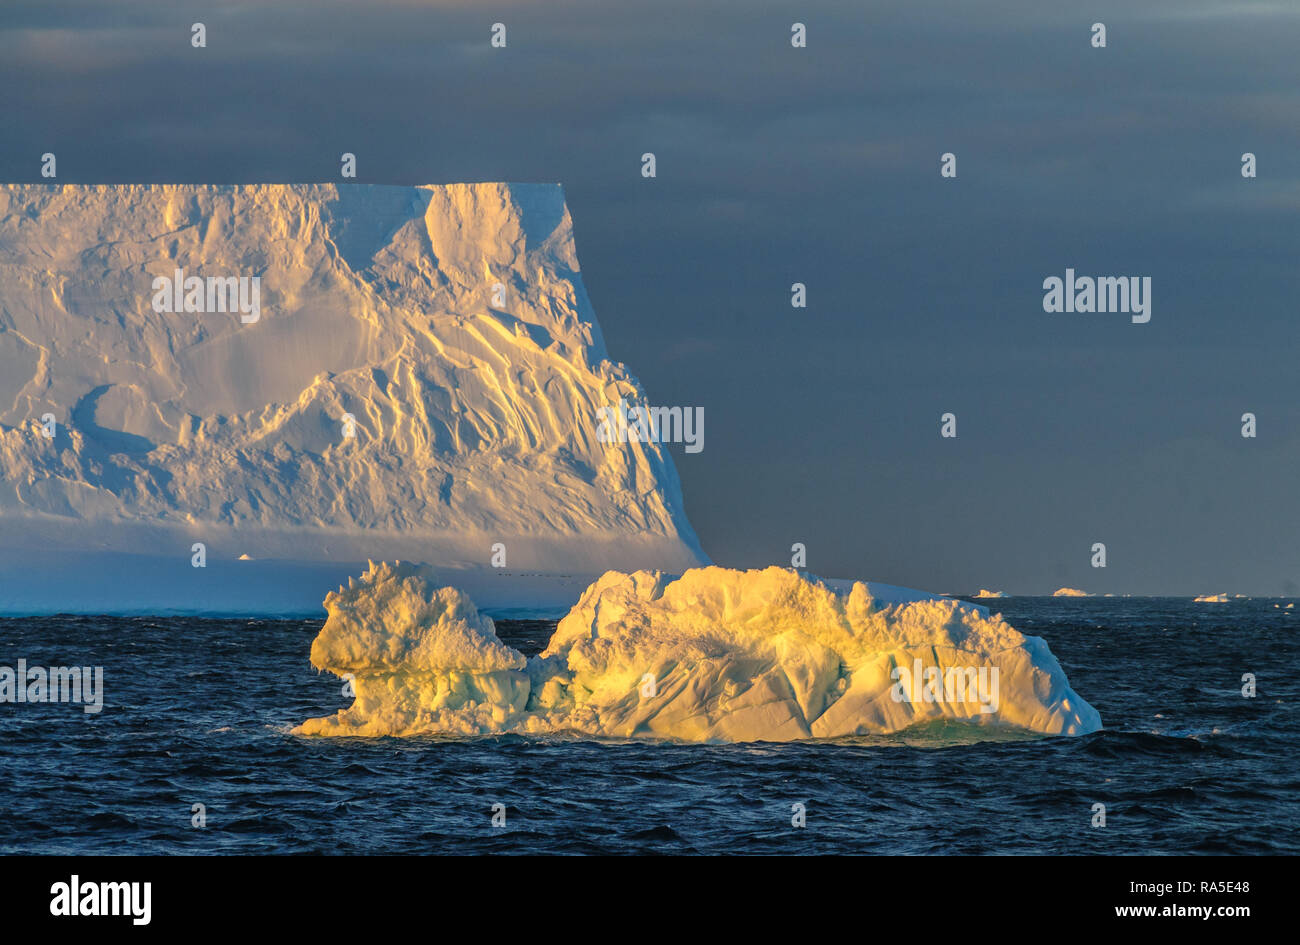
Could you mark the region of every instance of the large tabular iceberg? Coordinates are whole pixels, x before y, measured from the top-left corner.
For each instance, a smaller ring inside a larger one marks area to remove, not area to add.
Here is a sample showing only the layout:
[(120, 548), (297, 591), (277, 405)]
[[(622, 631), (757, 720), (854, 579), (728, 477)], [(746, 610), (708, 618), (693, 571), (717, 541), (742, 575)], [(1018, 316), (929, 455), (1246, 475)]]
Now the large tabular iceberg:
[[(355, 184), (239, 185), (0, 185), (0, 572), (0, 610), (109, 610), (300, 611), (315, 607), (319, 592), (369, 559), (415, 556), (461, 572), (454, 583), (473, 588), (481, 603), (572, 602), (574, 588), (558, 593), (504, 579), (488, 565), (497, 543), (508, 550), (511, 569), (579, 576), (582, 587), (607, 567), (684, 569), (708, 562), (688, 521), (671, 455), (662, 442), (600, 442), (600, 410), (619, 403), (646, 405), (649, 397), (627, 367), (610, 358), (579, 270), (572, 221), (559, 185), (486, 183), (407, 187)], [(239, 312), (226, 292), (247, 287), (250, 307)], [(204, 544), (206, 566), (190, 567), (194, 542)]]
[(846, 592), (784, 568), (742, 572), (715, 567), (693, 569), (676, 578), (657, 572), (607, 573), (587, 589), (540, 656), (529, 658), (498, 640), (494, 625), (456, 588), (438, 587), (429, 570), (410, 564), (378, 564), (324, 601), (329, 617), (311, 648), (312, 665), (354, 680), (355, 703), (333, 716), (308, 720), (295, 731), (307, 735), (386, 735), (574, 732), (591, 736), (730, 741), (780, 741), (896, 732), (925, 721), (956, 720), (1050, 734), (1083, 734), (1101, 728), (1099, 713), (1073, 691), (1044, 640), (1023, 635), (981, 607), (946, 599), (886, 601), (873, 597), (868, 584), (856, 583)]

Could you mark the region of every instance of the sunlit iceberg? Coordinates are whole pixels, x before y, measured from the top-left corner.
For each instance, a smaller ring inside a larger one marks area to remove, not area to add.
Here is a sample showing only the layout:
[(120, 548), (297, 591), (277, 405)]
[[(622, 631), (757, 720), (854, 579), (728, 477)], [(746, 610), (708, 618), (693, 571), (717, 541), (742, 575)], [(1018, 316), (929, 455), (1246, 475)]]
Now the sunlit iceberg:
[(329, 617), (311, 648), (312, 665), (349, 679), (356, 701), (335, 715), (308, 720), (295, 730), (308, 735), (465, 735), (571, 732), (589, 736), (702, 741), (783, 741), (898, 732), (919, 723), (947, 720), (1047, 734), (1084, 734), (1101, 728), (1098, 712), (1074, 692), (1044, 640), (1023, 635), (984, 608), (947, 598), (881, 600), (861, 581), (844, 590), (788, 569), (740, 571), (714, 567), (692, 569), (677, 577), (657, 572), (608, 572), (587, 589), (539, 656), (527, 658), (498, 639), (493, 622), (456, 588), (439, 586), (431, 570), (418, 565), (380, 563), (324, 600)]
[[(0, 611), (45, 612), (50, 606), (90, 613), (182, 611), (302, 612), (366, 558), (419, 556), (457, 568), (482, 604), (511, 606), (537, 591), (562, 607), (607, 567), (680, 570), (708, 563), (685, 513), (679, 479), (666, 441), (599, 439), (601, 411), (613, 404), (652, 407), (630, 368), (610, 358), (580, 272), (572, 218), (557, 184), (339, 185), (85, 185), (0, 183), (0, 522)], [(499, 543), (515, 572), (549, 572), (550, 582), (501, 580), (492, 557)], [(580, 586), (551, 591), (575, 574)], [(190, 566), (199, 542), (206, 563)], [(258, 563), (231, 569), (242, 554)]]

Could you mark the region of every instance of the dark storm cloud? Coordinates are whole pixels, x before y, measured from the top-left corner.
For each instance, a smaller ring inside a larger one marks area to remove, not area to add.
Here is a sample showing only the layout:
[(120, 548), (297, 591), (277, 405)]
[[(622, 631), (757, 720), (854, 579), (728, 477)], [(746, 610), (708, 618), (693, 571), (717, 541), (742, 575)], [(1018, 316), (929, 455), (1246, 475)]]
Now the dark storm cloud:
[[(1277, 591), (1300, 577), (1293, 470), (1299, 465), (1297, 212), (1300, 191), (1300, 9), (1289, 3), (925, 3), (358, 3), (18, 2), (0, 6), (0, 180), (37, 181), (41, 152), (56, 151), (62, 182), (337, 180), (340, 153), (356, 152), (363, 181), (556, 180), (565, 183), (586, 278), (613, 357), (629, 363), (659, 403), (705, 406), (709, 433), (703, 454), (678, 457), (690, 515), (715, 559), (734, 566), (786, 562), (791, 541), (805, 541), (813, 570), (951, 590), (997, 585), (1011, 591), (1048, 591), (1062, 584), (1123, 592)], [(1153, 276), (1153, 322), (1139, 327), (1118, 316), (1045, 315), (1040, 283), (1070, 265), (1085, 273)], [(1091, 542), (1107, 541), (1111, 564), (1104, 573), (1087, 567)], [(1241, 440), (1237, 420), (1248, 409), (1260, 415), (1260, 440)], [(958, 413), (959, 439), (938, 439), (939, 413)], [(507, 50), (489, 49), (488, 30), (499, 19), (510, 30)], [(790, 310), (791, 282), (808, 283), (809, 309)], [(1241, 152), (1259, 155), (1260, 179), (1240, 179)], [(941, 152), (958, 154), (958, 180), (938, 178)], [(641, 152), (657, 153), (659, 179), (640, 179)], [(790, 49), (789, 26), (806, 22), (810, 48)], [(189, 24), (208, 25), (208, 49), (189, 48)], [(1089, 47), (1092, 22), (1108, 24), (1108, 48)]]

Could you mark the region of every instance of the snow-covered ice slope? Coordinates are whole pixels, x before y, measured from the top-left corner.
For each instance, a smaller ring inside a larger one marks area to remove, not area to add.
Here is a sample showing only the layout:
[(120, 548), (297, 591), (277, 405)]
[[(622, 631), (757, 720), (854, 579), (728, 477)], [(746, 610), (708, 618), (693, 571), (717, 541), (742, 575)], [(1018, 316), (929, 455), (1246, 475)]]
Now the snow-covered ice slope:
[(296, 730), (304, 735), (387, 735), (575, 732), (592, 736), (670, 738), (697, 741), (779, 741), (896, 732), (921, 722), (949, 720), (1053, 734), (1083, 734), (1101, 728), (1099, 713), (1074, 692), (1044, 640), (1023, 635), (984, 608), (947, 598), (879, 600), (860, 582), (847, 591), (783, 568), (744, 572), (714, 567), (693, 569), (675, 579), (658, 572), (607, 573), (586, 590), (539, 657), (528, 659), (498, 639), (493, 625), (458, 588), (440, 586), (435, 573), (409, 564), (378, 564), (324, 601), (329, 617), (311, 648), (312, 665), (351, 678), (356, 701), (333, 716), (308, 720)]
[[(510, 568), (599, 573), (607, 567), (683, 569), (705, 561), (684, 512), (679, 482), (667, 449), (652, 443), (598, 443), (598, 407), (646, 399), (624, 365), (610, 361), (579, 273), (570, 218), (560, 186), (486, 183), (417, 187), (354, 185), (154, 186), (0, 185), (0, 552), (38, 549), (177, 556), (188, 566), (192, 541), (204, 541), (213, 557), (351, 562), (383, 556), (487, 567), (493, 542), (505, 543)], [(155, 311), (155, 280), (179, 270), (188, 278), (259, 278), (260, 318), (247, 324), (238, 312)], [(50, 413), (59, 423), (53, 440), (43, 437), (40, 418)], [(345, 414), (355, 418), (355, 437), (344, 437)]]

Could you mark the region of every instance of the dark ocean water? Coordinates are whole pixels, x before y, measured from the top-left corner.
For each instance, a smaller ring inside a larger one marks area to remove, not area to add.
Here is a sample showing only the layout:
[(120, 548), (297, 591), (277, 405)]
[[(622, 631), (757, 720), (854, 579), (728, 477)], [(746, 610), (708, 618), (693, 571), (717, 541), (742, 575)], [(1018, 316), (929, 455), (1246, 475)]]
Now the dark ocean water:
[[(0, 852), (71, 853), (1078, 853), (1300, 853), (1300, 614), (1261, 600), (1199, 605), (1183, 599), (1016, 599), (994, 603), (1019, 630), (1047, 638), (1077, 692), (1099, 709), (1107, 730), (1087, 737), (972, 742), (952, 726), (888, 738), (806, 744), (692, 745), (502, 737), (463, 741), (436, 739), (307, 739), (286, 734), (291, 725), (345, 706), (338, 679), (314, 672), (306, 657), (321, 620), (68, 617), (0, 618), (0, 666), (103, 665), (106, 707), (96, 716), (68, 704), (0, 704)], [(501, 637), (530, 654), (542, 648), (554, 625), (538, 621), (501, 621)], [(1256, 674), (1258, 697), (1243, 698), (1241, 676)], [(206, 805), (206, 827), (192, 826), (193, 804)], [(795, 803), (806, 805), (806, 827), (791, 826)], [(1091, 826), (1096, 803), (1107, 805), (1105, 828)], [(492, 826), (492, 805), (505, 804), (505, 827)]]

